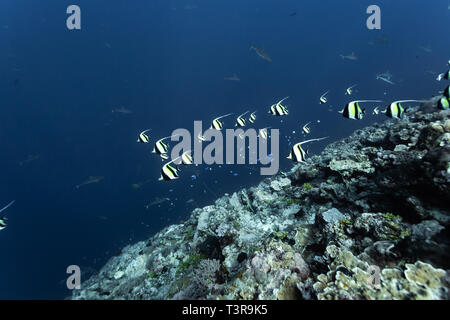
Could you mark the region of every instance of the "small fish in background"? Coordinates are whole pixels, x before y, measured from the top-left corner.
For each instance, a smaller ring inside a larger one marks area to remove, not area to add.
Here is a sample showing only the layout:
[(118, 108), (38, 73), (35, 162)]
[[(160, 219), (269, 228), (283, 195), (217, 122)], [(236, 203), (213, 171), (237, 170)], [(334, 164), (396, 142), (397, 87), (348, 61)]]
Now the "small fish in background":
[[(5, 216), (1, 216), (3, 217), (0, 217), (0, 231), (3, 230), (7, 227), (7, 220), (8, 220)], [(1, 209), (0, 208), (0, 213), (4, 211), (14, 204), (15, 200), (13, 200), (7, 205)]]
[(426, 46), (420, 46), (419, 48), (425, 52), (430, 53), (432, 53), (433, 52), (430, 46), (430, 45)]
[(139, 189), (148, 183), (154, 180), (150, 179), (149, 179), (138, 183), (135, 183), (131, 185), (133, 189), (137, 190), (138, 189)]
[(104, 178), (103, 176), (90, 176), (89, 178), (80, 184), (75, 186), (78, 189), (83, 186), (95, 183), (97, 183), (101, 182)]
[(167, 201), (170, 201), (170, 198), (166, 198), (156, 197), (153, 201), (146, 205), (145, 208), (148, 209), (154, 206), (159, 205)]
[(289, 98), (289, 96), (284, 98), (277, 103), (271, 106), (269, 112), (267, 112), (275, 116), (281, 116), (288, 115), (288, 109), (284, 106), (282, 104), (283, 101)]
[(302, 147), (303, 144), (311, 142), (318, 141), (328, 138), (329, 137), (324, 137), (320, 138), (312, 139), (301, 142), (298, 143), (293, 146), (290, 153), (287, 158), (292, 160), (295, 162), (305, 162), (306, 155), (308, 154), (308, 150), (304, 150)]
[(345, 95), (351, 95), (353, 92), (353, 88), (357, 86), (357, 84), (355, 84), (351, 86), (346, 89)]
[(244, 127), (246, 123), (245, 118), (242, 117), (250, 111), (247, 111), (237, 117), (235, 125), (235, 127)]
[(28, 154), (27, 159), (23, 160), (18, 163), (20, 165), (18, 166), (23, 166), (30, 163), (31, 162), (35, 161), (36, 160), (40, 159), (40, 155), (38, 154), (31, 154), (33, 155), (29, 155)]
[(302, 131), (304, 134), (308, 134), (310, 133), (310, 129), (308, 125), (313, 121), (309, 122), (302, 127)]
[(357, 101), (352, 101), (347, 104), (339, 113), (340, 113), (346, 118), (354, 120), (361, 120), (363, 117), (364, 112), (365, 114), (365, 109), (362, 109), (359, 105), (359, 103), (372, 102), (383, 102), (379, 100), (355, 100)]
[(446, 97), (442, 97), (438, 100), (437, 105), (437, 107), (442, 110), (449, 110), (450, 108), (450, 103), (448, 98)]
[(380, 113), (378, 105), (377, 107), (375, 107), (372, 113), (374, 115), (378, 115)]
[(358, 58), (353, 51), (350, 55), (344, 55), (340, 54), (340, 57), (344, 60), (349, 60), (354, 61), (358, 60)]
[(112, 48), (110, 44), (107, 42), (104, 43), (106, 48), (111, 49)]
[(210, 128), (213, 129), (217, 130), (221, 130), (223, 127), (223, 122), (220, 121), (220, 119), (227, 117), (233, 114), (234, 113), (228, 113), (230, 114), (223, 115), (214, 119), (213, 120)]
[(326, 96), (329, 92), (330, 91), (326, 91), (325, 93), (320, 96), (319, 100), (319, 104), (324, 104), (328, 101)]
[(177, 168), (172, 166), (172, 162), (173, 163), (179, 159), (181, 158), (179, 157), (176, 158), (170, 161), (164, 165), (163, 166), (161, 170), (161, 175), (159, 179), (157, 180), (162, 181), (168, 181), (175, 180), (179, 178), (179, 174), (180, 170)]
[(258, 111), (255, 111), (251, 113), (249, 118), (248, 121), (253, 124), (255, 122), (256, 118), (256, 112)]
[(292, 17), (297, 15), (297, 12), (293, 12), (288, 15)]
[(239, 82), (240, 80), (240, 79), (236, 74), (232, 74), (234, 75), (230, 77), (225, 77), (224, 80), (228, 81), (232, 81)]
[(266, 130), (272, 127), (265, 127), (267, 128), (263, 128), (259, 130), (259, 134), (258, 137), (262, 137), (261, 138), (266, 140), (268, 136), (268, 131)]
[(191, 155), (191, 150), (189, 150), (185, 152), (181, 155), (181, 163), (184, 165), (189, 165), (193, 164), (193, 159)]
[(167, 153), (168, 151), (168, 147), (169, 145), (163, 142), (165, 140), (176, 136), (178, 135), (174, 135), (172, 136), (167, 136), (157, 140), (152, 151), (152, 153), (156, 153), (159, 154), (162, 159), (163, 160), (167, 160), (169, 157)]
[(391, 81), (391, 80), (380, 75), (377, 75), (376, 78), (376, 80), (381, 80), (392, 85), (395, 85), (395, 83)]
[(439, 74), (437, 78), (436, 79), (437, 81), (441, 81), (443, 79), (449, 80), (450, 78), (450, 70), (447, 71), (447, 72)]
[(259, 48), (252, 44), (250, 48), (250, 50), (255, 50), (255, 51), (260, 58), (269, 62), (272, 62), (272, 60), (269, 55), (265, 52), (264, 48)]
[(199, 142), (207, 141), (206, 140), (205, 136), (204, 136), (200, 133), (199, 133), (197, 139), (198, 137)]
[(423, 102), (425, 101), (417, 100), (399, 100), (391, 103), (386, 109), (386, 110), (380, 112), (391, 118), (397, 119), (401, 119), (406, 111), (406, 107), (405, 109), (401, 104), (402, 103), (415, 102)]
[(143, 131), (139, 134), (137, 141), (139, 143), (149, 143), (150, 139), (149, 141), (149, 135), (148, 137), (147, 132), (151, 130), (152, 129), (147, 129)]
[(112, 113), (129, 114), (132, 114), (132, 111), (128, 109), (127, 109), (124, 107), (118, 107), (120, 108), (116, 108), (112, 110)]

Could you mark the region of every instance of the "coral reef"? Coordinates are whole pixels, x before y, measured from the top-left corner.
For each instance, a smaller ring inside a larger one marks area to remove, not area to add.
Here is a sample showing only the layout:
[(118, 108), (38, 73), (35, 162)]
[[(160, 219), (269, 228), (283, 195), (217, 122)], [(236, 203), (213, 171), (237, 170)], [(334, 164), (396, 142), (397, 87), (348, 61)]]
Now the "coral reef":
[(219, 198), (213, 205), (194, 209), (189, 220), (181, 224), (169, 226), (149, 239), (124, 248), (121, 255), (111, 258), (101, 271), (83, 283), (81, 289), (74, 291), (72, 299), (449, 299), (449, 270), (450, 129), (449, 118), (450, 112), (431, 109), (424, 106), (409, 109), (402, 120), (391, 120), (359, 130), (346, 139), (330, 144), (323, 152), (292, 168), (289, 172), (263, 180), (259, 185)]

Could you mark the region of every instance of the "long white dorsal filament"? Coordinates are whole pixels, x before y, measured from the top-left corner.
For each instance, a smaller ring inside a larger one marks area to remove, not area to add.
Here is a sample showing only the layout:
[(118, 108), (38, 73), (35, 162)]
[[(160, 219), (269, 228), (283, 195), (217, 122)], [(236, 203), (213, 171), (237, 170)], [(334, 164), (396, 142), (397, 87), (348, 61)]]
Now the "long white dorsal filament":
[(400, 100), (392, 102), (394, 104), (400, 103), (415, 102), (427, 102), (424, 100)]
[(10, 207), (10, 206), (14, 204), (15, 200), (12, 201), (6, 206), (0, 210), (0, 213), (4, 211)]
[(289, 96), (288, 96), (284, 98), (277, 103), (277, 105), (281, 104), (283, 101), (289, 98)]
[(300, 145), (310, 142), (323, 140), (327, 138), (330, 138), (328, 137), (324, 137), (320, 138), (317, 138), (308, 140), (298, 143)]
[(172, 135), (170, 136), (164, 137), (158, 140), (158, 142), (160, 142), (166, 139), (178, 136), (180, 135), (178, 134), (174, 135)]
[(361, 101), (361, 103), (366, 102), (383, 102), (380, 100), (357, 100), (352, 102), (356, 103), (360, 103)]
[(237, 117), (239, 118), (243, 116), (249, 112), (250, 111), (247, 111), (242, 114)]
[(225, 117), (232, 115), (234, 113), (230, 113), (216, 118), (212, 121), (218, 120)]

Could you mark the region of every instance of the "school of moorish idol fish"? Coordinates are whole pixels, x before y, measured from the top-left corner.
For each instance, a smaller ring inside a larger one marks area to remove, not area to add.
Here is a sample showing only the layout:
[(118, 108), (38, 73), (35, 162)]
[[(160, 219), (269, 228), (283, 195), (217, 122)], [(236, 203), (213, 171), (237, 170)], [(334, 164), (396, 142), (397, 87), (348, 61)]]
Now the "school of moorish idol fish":
[[(180, 171), (174, 163), (180, 160), (180, 164), (185, 165), (189, 165), (193, 164), (193, 160), (190, 149), (178, 157), (164, 164), (161, 171), (160, 181), (170, 181), (180, 178)], [(418, 102), (421, 103), (426, 100), (405, 99), (391, 102), (382, 112), (377, 105), (371, 114), (376, 115), (382, 113), (390, 118), (397, 119), (401, 119), (403, 115), (408, 109), (401, 104)], [(361, 120), (365, 114), (365, 108), (360, 107), (360, 104), (371, 103), (380, 103), (384, 101), (380, 100), (368, 100), (354, 100), (347, 103), (342, 110), (338, 111), (343, 117), (353, 120)], [(304, 150), (301, 146), (307, 143), (320, 141), (329, 137), (321, 137), (295, 143), (292, 147), (290, 153), (287, 158), (295, 162), (300, 163), (305, 161), (308, 154), (308, 150)], [(170, 147), (164, 141), (177, 135), (163, 137), (163, 138), (156, 140), (152, 153), (156, 153), (164, 160), (169, 159), (168, 151)], [(289, 109), (282, 103), (290, 97), (286, 97), (275, 103), (270, 106), (268, 113), (275, 117), (289, 116)], [(236, 118), (235, 127), (246, 127), (246, 121), (254, 125), (256, 119), (256, 110), (250, 114), (248, 118), (244, 117), (251, 111), (245, 111)], [(442, 93), (442, 97), (438, 100), (437, 105), (439, 109), (446, 110), (450, 109), (450, 85), (448, 85)], [(213, 118), (210, 128), (216, 130), (222, 130), (224, 126), (223, 118), (231, 116), (234, 113), (230, 113)], [(151, 143), (148, 133), (151, 129), (146, 129), (139, 134), (137, 142), (145, 144)], [(259, 130), (258, 136), (267, 140), (269, 126)], [(328, 101), (327, 95), (330, 91), (328, 90), (319, 97), (319, 104), (326, 104)], [(440, 81), (443, 79), (449, 80), (450, 76), (450, 70), (446, 72), (439, 74), (436, 80)], [(357, 83), (345, 89), (345, 95), (351, 96)], [(309, 122), (302, 127), (303, 134), (308, 134), (312, 131), (309, 126), (311, 122)], [(207, 140), (200, 132), (197, 138), (202, 142)], [(245, 137), (240, 136), (241, 139)]]
[[(173, 164), (179, 160), (181, 165), (189, 165), (193, 164), (193, 159), (190, 150), (184, 152), (178, 157), (164, 164), (161, 171), (160, 181), (170, 181), (180, 178), (178, 166)], [(365, 114), (365, 108), (360, 107), (360, 104), (371, 103), (381, 103), (383, 100), (354, 100), (347, 103), (342, 110), (338, 111), (343, 117), (353, 120), (361, 120)], [(372, 114), (375, 115), (382, 113), (390, 118), (397, 119), (401, 119), (403, 115), (408, 109), (401, 104), (420, 102), (426, 102), (422, 100), (406, 99), (391, 102), (384, 111), (379, 111), (379, 105), (374, 108)], [(287, 158), (295, 162), (300, 163), (305, 161), (308, 154), (308, 150), (303, 149), (302, 145), (312, 142), (324, 140), (329, 137), (322, 137), (305, 140), (294, 144)], [(165, 140), (170, 139), (178, 135), (171, 135), (156, 140), (152, 153), (158, 154), (163, 161), (169, 159), (168, 151), (169, 147)], [(276, 117), (289, 116), (289, 109), (282, 103), (290, 97), (286, 97), (269, 107), (268, 113)], [(254, 124), (257, 118), (257, 110), (254, 110), (248, 117), (244, 117), (251, 111), (245, 111), (236, 118), (235, 127), (245, 127), (247, 122)], [(450, 85), (448, 85), (441, 93), (440, 91), (441, 96), (437, 101), (436, 107), (442, 110), (450, 110)], [(232, 115), (232, 113), (213, 118), (210, 128), (216, 130), (221, 130), (225, 127), (222, 119)], [(139, 133), (137, 143), (150, 144), (150, 138), (149, 133), (152, 129), (147, 129)], [(258, 138), (267, 139), (270, 126), (258, 130)], [(450, 70), (438, 75), (436, 79), (438, 81), (450, 79)], [(330, 91), (328, 90), (319, 97), (319, 104), (326, 104), (328, 101), (327, 95)], [(94, 183), (104, 178), (102, 177), (91, 177), (87, 181), (76, 187), (78, 188), (85, 184)], [(306, 135), (311, 133), (310, 125), (312, 121), (302, 126), (302, 133)], [(7, 227), (7, 218), (4, 216), (0, 216), (0, 231)], [(345, 95), (350, 96), (354, 93), (353, 89), (358, 85), (356, 83), (345, 90)], [(16, 202), (12, 201), (0, 210), (0, 213), (5, 211)], [(197, 138), (202, 142), (208, 140), (200, 133)], [(261, 50), (260, 54), (265, 53)], [(241, 140), (245, 137), (240, 136)]]

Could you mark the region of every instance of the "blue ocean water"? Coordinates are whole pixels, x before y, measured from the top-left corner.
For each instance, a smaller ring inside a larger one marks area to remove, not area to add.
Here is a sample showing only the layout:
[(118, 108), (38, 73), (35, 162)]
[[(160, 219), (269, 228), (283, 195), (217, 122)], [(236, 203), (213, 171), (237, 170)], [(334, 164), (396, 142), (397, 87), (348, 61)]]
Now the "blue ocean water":
[[(169, 182), (158, 182), (162, 161), (151, 152), (151, 146), (136, 143), (138, 132), (150, 128), (151, 141), (170, 134), (176, 128), (193, 129), (193, 120), (203, 120), (205, 128), (214, 117), (232, 112), (236, 115), (248, 110), (259, 110), (255, 126), (280, 128), (281, 170), (289, 170), (293, 163), (286, 159), (290, 142), (302, 141), (301, 126), (312, 120), (310, 137), (331, 137), (310, 145), (310, 154), (317, 154), (327, 144), (347, 136), (355, 130), (386, 118), (381, 115), (372, 117), (370, 109), (362, 121), (345, 120), (338, 112), (350, 99), (343, 93), (348, 86), (356, 83), (354, 98), (391, 100), (428, 98), (442, 89), (434, 79), (444, 68), (450, 52), (448, 21), (450, 13), (447, 1), (341, 1), (249, 0), (245, 1), (173, 0), (94, 1), (86, 0), (2, 0), (0, 4), (0, 208), (15, 199), (15, 204), (6, 211), (9, 227), (0, 232), (0, 299), (61, 299), (71, 294), (65, 287), (67, 265), (80, 265), (86, 278), (126, 245), (147, 238), (167, 225), (187, 219), (193, 208), (210, 204), (219, 196), (256, 184), (264, 178), (247, 166), (200, 166), (183, 169), (181, 179)], [(75, 31), (66, 29), (66, 8), (73, 3), (81, 7), (83, 29)], [(382, 30), (368, 30), (366, 8), (373, 3), (381, 7)], [(291, 113), (281, 121), (267, 114), (269, 106), (285, 96), (291, 96), (286, 102)], [(248, 49), (252, 43), (264, 48), (273, 61), (265, 61)], [(395, 86), (375, 79), (376, 75), (388, 71), (392, 73)], [(104, 176), (100, 182), (75, 188), (90, 176)], [(318, 97), (329, 89), (328, 104), (318, 105)], [(355, 61), (343, 60), (338, 56), (353, 53), (359, 58)], [(233, 128), (234, 117), (224, 119), (225, 127)], [(116, 111), (121, 106), (132, 112), (127, 115)], [(240, 82), (223, 80), (237, 74)], [(146, 207), (160, 198), (169, 200)], [(144, 183), (139, 189), (131, 185)]]

